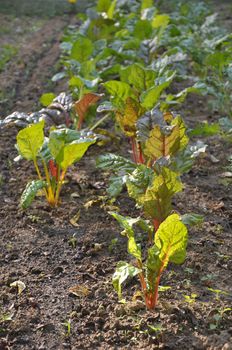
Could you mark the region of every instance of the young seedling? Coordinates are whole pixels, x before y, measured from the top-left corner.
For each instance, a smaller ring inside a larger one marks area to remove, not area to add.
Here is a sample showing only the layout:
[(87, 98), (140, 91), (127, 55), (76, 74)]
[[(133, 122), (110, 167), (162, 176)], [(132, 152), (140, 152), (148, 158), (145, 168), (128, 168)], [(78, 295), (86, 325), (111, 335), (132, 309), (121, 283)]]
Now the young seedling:
[[(60, 194), (64, 179), (68, 169), (72, 164), (80, 160), (87, 150), (89, 146), (93, 144), (96, 140), (92, 134), (88, 137), (83, 137), (78, 131), (67, 129), (54, 130), (50, 132), (49, 138), (44, 137), (44, 121), (38, 122), (40, 123), (30, 125), (18, 133), (17, 138), (17, 147), (20, 155), (24, 158), (33, 162), (39, 180), (33, 180), (27, 184), (26, 188), (22, 194), (20, 204), (23, 209), (26, 209), (31, 203), (38, 191), (42, 189), (50, 206), (55, 207), (60, 203)], [(43, 169), (44, 175), (42, 173), (41, 168)]]
[(149, 309), (154, 309), (157, 303), (158, 297), (158, 290), (161, 276), (170, 261), (171, 262), (177, 264), (181, 264), (185, 261), (188, 235), (186, 226), (183, 224), (179, 215), (175, 214), (170, 215), (160, 225), (156, 233), (152, 247), (148, 248), (146, 252), (145, 251), (146, 257), (145, 263), (142, 253), (140, 245), (136, 243), (135, 234), (133, 227), (136, 219), (122, 216), (116, 213), (111, 212), (111, 214), (120, 224), (124, 228), (122, 234), (127, 236), (128, 240), (127, 250), (135, 259), (135, 264), (130, 264), (126, 262), (122, 261), (118, 263), (116, 270), (113, 276), (113, 286), (118, 293), (119, 299), (122, 299), (122, 283), (129, 277), (133, 277), (138, 275), (146, 306)]

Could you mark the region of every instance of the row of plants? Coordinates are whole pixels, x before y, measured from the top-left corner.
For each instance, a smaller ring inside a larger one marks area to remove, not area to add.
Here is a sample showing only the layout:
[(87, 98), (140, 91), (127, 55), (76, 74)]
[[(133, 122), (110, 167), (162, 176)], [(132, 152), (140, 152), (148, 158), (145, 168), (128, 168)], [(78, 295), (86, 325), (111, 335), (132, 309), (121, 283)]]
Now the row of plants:
[[(216, 54), (215, 50), (229, 41), (229, 36), (218, 38), (218, 42), (211, 45), (211, 52), (206, 52), (201, 62), (190, 48), (190, 43), (183, 43), (190, 38), (198, 47), (198, 40), (206, 39), (201, 36), (195, 38), (195, 25), (207, 31), (212, 22), (203, 8), (199, 7), (197, 18), (188, 21), (186, 5), (181, 4), (178, 10), (180, 15), (160, 13), (151, 0), (135, 1), (117, 1), (99, 0), (95, 8), (89, 8), (86, 15), (78, 16), (82, 21), (81, 26), (68, 29), (61, 45), (62, 52), (61, 63), (65, 70), (53, 76), (53, 82), (68, 76), (69, 87), (76, 102), (70, 115), (71, 124), (67, 127), (63, 125), (51, 128), (48, 135), (44, 134), (44, 120), (29, 126), (18, 133), (17, 146), (20, 156), (33, 162), (39, 179), (30, 182), (23, 193), (20, 206), (25, 209), (29, 206), (39, 190), (43, 190), (48, 203), (52, 206), (59, 206), (61, 189), (68, 168), (83, 157), (88, 148), (110, 133), (98, 127), (111, 117), (115, 124), (116, 133), (120, 129), (123, 138), (128, 138), (132, 155), (132, 160), (116, 154), (102, 154), (96, 161), (98, 168), (111, 172), (108, 191), (110, 197), (117, 197), (125, 185), (129, 197), (134, 201), (135, 208), (139, 209), (140, 216), (135, 218), (122, 216), (117, 212), (110, 213), (119, 223), (123, 229), (122, 234), (127, 237), (127, 251), (134, 258), (134, 263), (118, 262), (113, 279), (113, 284), (122, 300), (122, 284), (129, 277), (138, 276), (147, 309), (153, 309), (157, 303), (160, 278), (168, 263), (181, 264), (185, 261), (188, 236), (187, 226), (201, 222), (203, 217), (192, 213), (182, 215), (173, 208), (173, 197), (184, 188), (181, 178), (182, 174), (190, 170), (196, 157), (205, 152), (206, 146), (200, 142), (193, 144), (189, 143), (188, 131), (178, 109), (184, 101), (188, 93), (199, 93), (205, 90), (206, 70), (202, 73), (205, 57)], [(175, 93), (175, 83), (189, 79), (191, 74), (194, 84), (185, 88)], [(93, 118), (96, 114), (101, 117), (93, 122)], [(204, 76), (204, 81), (199, 81), (200, 74)], [(182, 74), (185, 67), (186, 74)]]

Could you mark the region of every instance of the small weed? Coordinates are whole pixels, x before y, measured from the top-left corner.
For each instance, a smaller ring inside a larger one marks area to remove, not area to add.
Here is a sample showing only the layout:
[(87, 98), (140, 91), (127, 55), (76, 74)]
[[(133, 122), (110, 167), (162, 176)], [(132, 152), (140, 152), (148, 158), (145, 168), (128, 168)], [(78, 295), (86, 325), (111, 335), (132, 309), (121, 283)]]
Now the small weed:
[(69, 337), (71, 333), (71, 321), (70, 319), (66, 321), (63, 323), (63, 327), (64, 326), (66, 331), (64, 335), (66, 336), (64, 337)]

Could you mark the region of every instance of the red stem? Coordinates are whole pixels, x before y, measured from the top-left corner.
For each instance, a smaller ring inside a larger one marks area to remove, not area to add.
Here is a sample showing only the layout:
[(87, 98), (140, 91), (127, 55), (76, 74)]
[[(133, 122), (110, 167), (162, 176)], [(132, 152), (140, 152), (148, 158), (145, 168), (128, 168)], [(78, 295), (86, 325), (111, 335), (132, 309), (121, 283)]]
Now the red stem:
[(138, 143), (139, 155), (139, 163), (144, 164), (145, 163), (145, 159), (144, 159), (142, 150), (140, 142)]
[(159, 220), (155, 219), (154, 218), (153, 223), (155, 229), (155, 233), (157, 231), (160, 225), (160, 224)]
[(132, 151), (133, 155), (133, 159), (136, 164), (138, 164), (137, 148), (136, 139), (133, 137), (131, 137)]

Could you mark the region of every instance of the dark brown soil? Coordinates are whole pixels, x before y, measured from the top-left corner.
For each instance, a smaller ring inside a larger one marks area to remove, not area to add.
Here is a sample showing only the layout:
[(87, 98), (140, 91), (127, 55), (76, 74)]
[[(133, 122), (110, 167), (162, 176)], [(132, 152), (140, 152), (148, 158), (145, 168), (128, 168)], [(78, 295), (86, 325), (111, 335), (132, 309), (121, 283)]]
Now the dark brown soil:
[[(42, 197), (37, 197), (31, 208), (24, 212), (18, 208), (20, 196), (28, 180), (36, 177), (30, 162), (14, 163), (13, 159), (17, 154), (14, 146), (17, 129), (12, 127), (1, 132), (0, 143), (0, 217), (1, 245), (0, 264), (1, 268), (0, 341), (0, 350), (117, 349), (192, 349), (232, 350), (232, 265), (231, 246), (232, 224), (232, 196), (231, 185), (224, 186), (221, 176), (228, 164), (226, 159), (232, 152), (232, 145), (218, 135), (204, 140), (208, 145), (208, 152), (220, 161), (215, 164), (209, 156), (197, 161), (190, 173), (183, 177), (185, 191), (175, 199), (174, 207), (181, 213), (193, 212), (205, 215), (205, 222), (199, 226), (190, 229), (187, 260), (182, 266), (170, 266), (162, 276), (161, 285), (172, 287), (168, 290), (160, 293), (158, 307), (153, 313), (145, 310), (142, 300), (133, 297), (139, 289), (139, 283), (135, 280), (128, 281), (123, 290), (127, 303), (120, 304), (112, 287), (111, 278), (118, 260), (129, 260), (124, 239), (120, 234), (120, 229), (107, 212), (113, 207), (106, 199), (107, 176), (95, 168), (95, 155), (111, 150), (123, 154), (126, 141), (120, 146), (116, 143), (104, 148), (93, 147), (84, 159), (69, 171), (66, 184), (62, 192), (62, 205), (57, 209), (49, 208)], [(22, 68), (13, 65), (1, 76), (0, 84), (10, 88), (15, 87), (14, 105), (6, 104), (4, 109), (9, 112), (17, 109), (29, 111), (42, 92), (46, 79), (50, 76), (58, 56), (59, 36), (65, 23), (64, 19), (54, 18), (33, 35), (25, 45), (21, 54), (24, 62)], [(218, 117), (210, 114), (204, 102), (192, 95), (181, 112), (190, 126), (195, 125), (198, 120), (213, 120)], [(114, 205), (120, 207), (123, 214), (133, 215), (133, 204), (123, 193)], [(15, 281), (22, 281), (27, 287), (19, 296), (10, 284)], [(80, 210), (80, 218), (74, 226), (70, 221)], [(28, 77), (25, 77), (25, 66), (30, 66)], [(77, 295), (72, 294), (69, 288), (75, 288)], [(111, 244), (114, 238), (118, 238), (116, 245)], [(38, 48), (45, 47), (41, 54)]]

